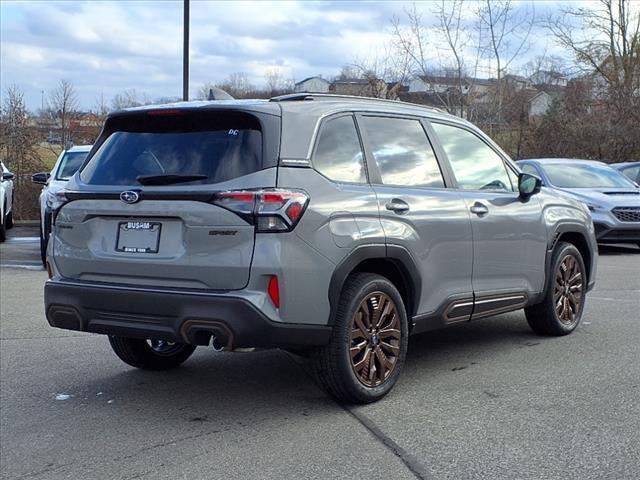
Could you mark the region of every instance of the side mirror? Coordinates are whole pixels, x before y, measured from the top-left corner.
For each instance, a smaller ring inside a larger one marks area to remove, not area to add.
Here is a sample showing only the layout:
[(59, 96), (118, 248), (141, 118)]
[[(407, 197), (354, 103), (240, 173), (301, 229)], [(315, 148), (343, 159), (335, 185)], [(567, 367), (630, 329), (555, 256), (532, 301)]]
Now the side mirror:
[(42, 172), (34, 174), (31, 178), (31, 181), (36, 184), (46, 185), (50, 177), (50, 173), (48, 172)]
[(14, 174), (10, 172), (3, 172), (2, 175), (2, 180), (11, 180), (14, 178)]
[(527, 198), (539, 192), (541, 188), (542, 184), (541, 178), (535, 175), (527, 173), (520, 173), (518, 179), (518, 188), (521, 198)]

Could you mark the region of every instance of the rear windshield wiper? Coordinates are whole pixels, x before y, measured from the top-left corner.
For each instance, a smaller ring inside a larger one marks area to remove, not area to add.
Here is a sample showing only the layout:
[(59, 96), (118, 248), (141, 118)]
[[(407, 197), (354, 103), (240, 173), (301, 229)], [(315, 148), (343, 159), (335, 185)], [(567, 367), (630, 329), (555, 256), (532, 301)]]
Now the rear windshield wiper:
[(207, 175), (198, 174), (192, 175), (168, 174), (162, 174), (158, 175), (142, 175), (135, 178), (140, 184), (152, 186), (155, 185), (166, 185), (175, 184), (207, 179)]

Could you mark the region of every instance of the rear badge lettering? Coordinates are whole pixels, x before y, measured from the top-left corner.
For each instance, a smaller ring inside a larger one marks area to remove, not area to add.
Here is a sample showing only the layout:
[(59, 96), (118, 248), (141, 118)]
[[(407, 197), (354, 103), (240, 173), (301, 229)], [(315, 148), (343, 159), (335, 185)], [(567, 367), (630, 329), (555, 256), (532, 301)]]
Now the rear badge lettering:
[(237, 234), (237, 230), (210, 230), (209, 233), (210, 236), (232, 236)]

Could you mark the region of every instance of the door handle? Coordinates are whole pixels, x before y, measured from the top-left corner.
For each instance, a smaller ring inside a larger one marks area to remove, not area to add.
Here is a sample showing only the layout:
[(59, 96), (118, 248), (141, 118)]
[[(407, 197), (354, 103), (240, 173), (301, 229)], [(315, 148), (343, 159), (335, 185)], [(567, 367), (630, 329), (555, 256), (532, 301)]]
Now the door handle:
[(470, 211), (475, 214), (479, 216), (486, 215), (489, 211), (489, 210), (487, 206), (480, 202), (476, 202), (470, 207)]
[(410, 209), (409, 205), (405, 201), (395, 198), (388, 202), (385, 206), (387, 210), (393, 211), (398, 214), (402, 214), (407, 213)]

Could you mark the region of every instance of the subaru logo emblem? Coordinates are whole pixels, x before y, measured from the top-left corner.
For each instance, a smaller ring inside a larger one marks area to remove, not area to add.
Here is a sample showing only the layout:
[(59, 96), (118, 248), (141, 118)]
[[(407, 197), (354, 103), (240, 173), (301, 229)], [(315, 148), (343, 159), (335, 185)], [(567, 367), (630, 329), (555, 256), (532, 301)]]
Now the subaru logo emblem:
[(133, 191), (125, 191), (120, 194), (120, 199), (125, 203), (131, 204), (135, 203), (139, 200), (139, 196), (137, 192)]

